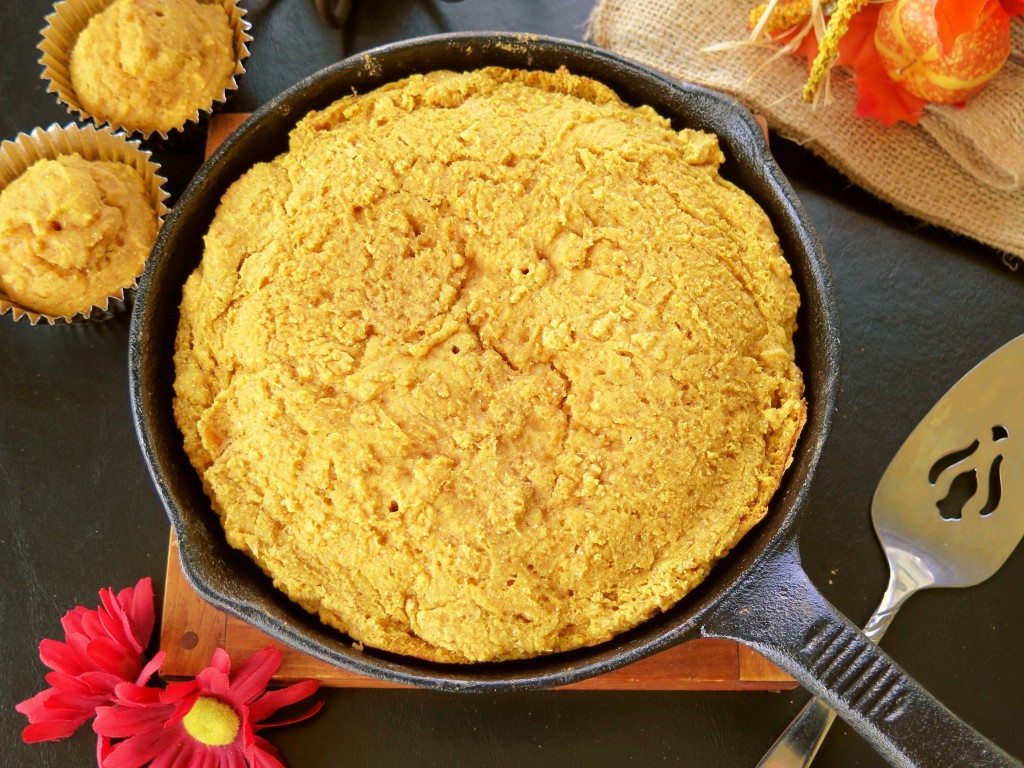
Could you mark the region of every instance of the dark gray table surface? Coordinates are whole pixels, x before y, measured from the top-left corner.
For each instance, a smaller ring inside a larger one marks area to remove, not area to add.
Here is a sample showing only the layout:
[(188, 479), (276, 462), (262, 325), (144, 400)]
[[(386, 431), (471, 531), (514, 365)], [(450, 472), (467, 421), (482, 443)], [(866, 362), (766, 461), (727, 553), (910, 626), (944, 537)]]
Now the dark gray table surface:
[[(12, 707), (45, 685), (36, 646), (42, 637), (60, 637), (60, 615), (76, 604), (95, 605), (98, 588), (126, 586), (149, 574), (162, 589), (168, 527), (137, 447), (127, 404), (127, 315), (103, 324), (51, 328), (0, 318), (0, 629), (0, 765), (70, 767), (95, 765), (93, 736), (87, 730), (63, 742), (25, 746), (19, 736), (25, 721)], [(800, 547), (807, 571), (824, 595), (855, 622), (863, 624), (885, 589), (886, 565), (870, 525), (869, 505), (874, 486), (902, 440), (945, 389), (989, 351), (1024, 331), (1024, 275), (1014, 272), (990, 249), (913, 221), (863, 193), (801, 148), (773, 139), (775, 154), (807, 208), (829, 254), (841, 310), (844, 371), (836, 421), (810, 496)], [(501, 695), (459, 695), (410, 690), (323, 691), (326, 708), (314, 721), (268, 733), (293, 768), (328, 766), (617, 766), (624, 765), (753, 766), (808, 696), (802, 692), (543, 692)], [(994, 578), (977, 588), (926, 592), (907, 603), (884, 641), (886, 650), (948, 706), (1014, 755), (1024, 759), (1024, 697), (1023, 610), (1024, 551), (1018, 551)], [(592, 0), (467, 0), (456, 5), (430, 0), (359, 0), (344, 32), (320, 25), (311, 0), (247, 0), (255, 40), (242, 84), (227, 108), (248, 112), (300, 78), (344, 56), (384, 42), (448, 30), (513, 30), (582, 39)], [(4, 0), (0, 32), (0, 138), (70, 119), (41, 81), (36, 47), (49, 3), (44, 0)], [(870, 747), (840, 722), (834, 729), (815, 764), (823, 768), (884, 765)], [(174, 198), (201, 163), (201, 133), (156, 148)]]

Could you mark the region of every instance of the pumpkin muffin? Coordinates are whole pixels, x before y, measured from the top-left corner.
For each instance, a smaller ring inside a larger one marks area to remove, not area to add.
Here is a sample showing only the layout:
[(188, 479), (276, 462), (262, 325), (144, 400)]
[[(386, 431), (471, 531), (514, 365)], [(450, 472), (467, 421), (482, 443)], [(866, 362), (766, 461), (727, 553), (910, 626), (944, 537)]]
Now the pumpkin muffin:
[(80, 34), (71, 53), (69, 70), (74, 93), (83, 110), (98, 120), (144, 133), (163, 132), (180, 128), (190, 119), (196, 119), (199, 111), (208, 109), (231, 86), (236, 66), (232, 25), (222, 5), (191, 0), (116, 0), (104, 10), (92, 17)]
[(202, 262), (185, 285), (176, 348), (175, 414), (187, 449), (232, 545), (244, 551), (295, 601), (364, 645), (432, 660), (465, 663), (530, 657), (599, 643), (676, 604), (763, 515), (793, 452), (806, 410), (792, 341), (799, 298), (768, 217), (750, 197), (718, 174), (723, 158), (715, 136), (673, 127), (648, 107), (632, 108), (598, 82), (568, 74), (490, 69), (467, 73), (433, 72), (347, 98), (303, 118), (291, 133), (289, 151), (248, 171), (224, 195), (207, 234)]
[(156, 236), (157, 216), (151, 196), (137, 170), (123, 163), (87, 160), (76, 153), (37, 161), (0, 193), (0, 289), (18, 306), (53, 317), (88, 313), (93, 306), (105, 306), (107, 297), (133, 284), (142, 269)]

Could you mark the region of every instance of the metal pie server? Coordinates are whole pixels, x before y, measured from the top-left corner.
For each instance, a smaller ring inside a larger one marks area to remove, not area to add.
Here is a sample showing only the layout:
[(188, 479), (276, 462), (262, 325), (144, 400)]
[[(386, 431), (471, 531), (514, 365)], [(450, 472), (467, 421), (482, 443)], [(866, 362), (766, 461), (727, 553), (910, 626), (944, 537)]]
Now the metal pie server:
[[(872, 522), (889, 562), (890, 580), (881, 602), (864, 629), (864, 634), (877, 644), (906, 598), (920, 590), (935, 587), (968, 587), (990, 578), (1006, 561), (1024, 535), (1024, 406), (1019, 385), (1024, 375), (1024, 336), (1019, 336), (992, 353), (956, 383), (923, 418), (892, 459), (876, 489), (872, 503)], [(810, 766), (837, 714), (817, 697), (805, 706), (758, 764), (758, 768), (794, 768)]]

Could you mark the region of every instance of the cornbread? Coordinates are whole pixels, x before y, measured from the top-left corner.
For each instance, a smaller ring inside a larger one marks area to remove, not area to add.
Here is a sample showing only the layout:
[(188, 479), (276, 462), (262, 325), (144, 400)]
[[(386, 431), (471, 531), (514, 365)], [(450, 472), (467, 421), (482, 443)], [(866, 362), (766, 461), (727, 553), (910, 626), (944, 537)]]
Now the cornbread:
[(176, 349), (175, 414), (186, 448), (232, 545), (246, 552), (290, 598), (364, 645), (443, 662), (475, 662), (530, 657), (599, 643), (674, 605), (762, 517), (788, 463), (806, 412), (792, 340), (799, 298), (769, 220), (751, 198), (717, 173), (723, 158), (715, 136), (673, 127), (648, 107), (630, 107), (598, 82), (571, 75), (494, 68), (468, 73), (434, 72), (346, 98), (303, 118), (292, 131), (288, 152), (251, 168), (224, 194), (206, 237), (203, 259), (184, 287)]
[(132, 284), (141, 271), (156, 236), (157, 218), (153, 202), (137, 170), (120, 162), (90, 161), (75, 153), (37, 161), (0, 193), (0, 286), (10, 300), (24, 308), (56, 317), (88, 312), (94, 305), (105, 306), (107, 297)]
[(193, 0), (117, 0), (92, 18), (78, 37), (70, 56), (70, 76), (75, 93), (84, 110), (100, 120), (145, 133), (178, 129), (201, 110), (208, 109), (231, 83), (235, 68), (233, 33), (228, 16), (221, 5)]

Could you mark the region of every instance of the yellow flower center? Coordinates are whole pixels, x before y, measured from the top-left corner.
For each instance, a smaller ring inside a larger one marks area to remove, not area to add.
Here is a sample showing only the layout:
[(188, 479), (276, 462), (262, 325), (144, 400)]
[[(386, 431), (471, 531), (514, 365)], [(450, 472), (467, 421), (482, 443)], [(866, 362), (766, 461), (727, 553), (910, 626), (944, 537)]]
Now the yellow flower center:
[(218, 699), (204, 696), (197, 699), (192, 708), (184, 717), (182, 723), (187, 733), (202, 744), (212, 747), (224, 746), (233, 742), (239, 732), (240, 720), (233, 708)]

